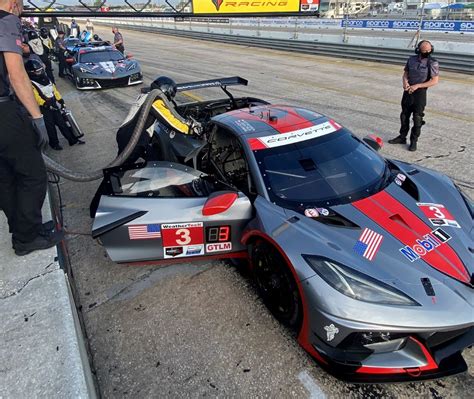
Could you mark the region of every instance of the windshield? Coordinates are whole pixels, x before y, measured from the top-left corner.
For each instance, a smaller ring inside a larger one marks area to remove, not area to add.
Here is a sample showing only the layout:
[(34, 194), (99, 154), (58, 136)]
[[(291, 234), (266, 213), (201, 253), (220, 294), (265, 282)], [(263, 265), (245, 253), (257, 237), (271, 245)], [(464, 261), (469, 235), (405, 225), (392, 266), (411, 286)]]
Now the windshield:
[(95, 63), (124, 60), (124, 55), (120, 52), (111, 50), (112, 51), (99, 51), (89, 52), (81, 54), (79, 62), (84, 63)]
[(80, 39), (70, 38), (66, 40), (66, 46), (74, 46), (80, 43)]
[(271, 200), (280, 205), (291, 208), (311, 204), (325, 206), (350, 202), (364, 197), (375, 190), (380, 189), (381, 183), (385, 178), (387, 169), (385, 161), (375, 152), (366, 146), (344, 128), (335, 133), (305, 141), (275, 148), (254, 151), (258, 163), (268, 192)]

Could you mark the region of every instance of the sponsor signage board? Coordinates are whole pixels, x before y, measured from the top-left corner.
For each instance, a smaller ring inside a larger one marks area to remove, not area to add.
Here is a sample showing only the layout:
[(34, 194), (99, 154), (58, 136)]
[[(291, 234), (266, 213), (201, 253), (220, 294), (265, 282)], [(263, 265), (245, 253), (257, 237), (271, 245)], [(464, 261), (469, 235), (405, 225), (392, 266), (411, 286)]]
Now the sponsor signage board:
[[(264, 13), (287, 12), (300, 12), (301, 7), (300, 0), (261, 0), (245, 1), (223, 0), (192, 0), (193, 12), (196, 14), (217, 14), (240, 13)], [(314, 3), (319, 5), (319, 0), (314, 0)], [(305, 0), (305, 4), (307, 5), (309, 1)]]

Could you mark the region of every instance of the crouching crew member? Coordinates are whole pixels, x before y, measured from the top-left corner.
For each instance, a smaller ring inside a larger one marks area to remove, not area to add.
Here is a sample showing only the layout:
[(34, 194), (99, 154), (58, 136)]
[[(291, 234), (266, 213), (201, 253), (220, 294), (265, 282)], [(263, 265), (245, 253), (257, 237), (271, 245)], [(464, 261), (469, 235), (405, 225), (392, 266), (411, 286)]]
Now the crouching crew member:
[(400, 117), (401, 121), (401, 126), (399, 134), (396, 138), (389, 140), (389, 144), (405, 144), (407, 135), (410, 128), (410, 115), (413, 114), (413, 126), (411, 130), (409, 151), (416, 151), (417, 147), (417, 142), (421, 132), (421, 128), (425, 123), (423, 119), (425, 106), (427, 101), (427, 89), (438, 84), (439, 78), (439, 62), (431, 56), (433, 52), (433, 46), (428, 40), (422, 40), (415, 49), (416, 55), (410, 57), (407, 61), (402, 79), (403, 87), (404, 91), (401, 104), (402, 110)]
[[(156, 122), (160, 124), (165, 130), (185, 134), (191, 134), (200, 135), (203, 131), (200, 123), (191, 119), (185, 119), (175, 111), (175, 107), (174, 98), (177, 92), (177, 88), (176, 84), (172, 79), (163, 76), (155, 79), (150, 86), (151, 90), (158, 89), (164, 94), (163, 98), (158, 98), (154, 101), (138, 143), (134, 150), (124, 163), (133, 163), (140, 157), (147, 160), (151, 160), (156, 159), (156, 155), (149, 152), (155, 150), (150, 146), (153, 133), (149, 128), (153, 129), (152, 125)], [(141, 109), (147, 98), (148, 94), (143, 94), (137, 101), (117, 133), (116, 138), (118, 146), (118, 154), (122, 153), (129, 142), (138, 120)], [(160, 152), (166, 149), (159, 149)]]
[(85, 144), (85, 142), (75, 137), (72, 131), (66, 124), (60, 109), (64, 107), (64, 101), (55, 86), (48, 77), (45, 72), (44, 66), (35, 60), (30, 60), (25, 64), (25, 68), (31, 80), (33, 87), (33, 93), (43, 115), (49, 138), (49, 145), (55, 150), (62, 150), (57, 135), (56, 126), (59, 128), (62, 134), (68, 141), (70, 146), (77, 144)]

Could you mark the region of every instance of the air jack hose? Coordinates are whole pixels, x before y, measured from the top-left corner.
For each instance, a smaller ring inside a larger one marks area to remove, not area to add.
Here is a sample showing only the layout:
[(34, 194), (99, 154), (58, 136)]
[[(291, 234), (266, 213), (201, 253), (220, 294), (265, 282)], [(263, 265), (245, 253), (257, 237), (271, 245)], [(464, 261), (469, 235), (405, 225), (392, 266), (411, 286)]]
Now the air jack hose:
[[(137, 124), (134, 130), (129, 142), (123, 151), (110, 163), (103, 169), (121, 165), (129, 156), (136, 146), (139, 140), (152, 106), (156, 99), (159, 98), (167, 104), (169, 104), (168, 100), (161, 90), (157, 89), (150, 91), (141, 109)], [(103, 178), (103, 171), (101, 169), (88, 173), (75, 172), (58, 163), (43, 153), (43, 157), (47, 170), (52, 172), (66, 179), (77, 182), (87, 182), (97, 180)]]

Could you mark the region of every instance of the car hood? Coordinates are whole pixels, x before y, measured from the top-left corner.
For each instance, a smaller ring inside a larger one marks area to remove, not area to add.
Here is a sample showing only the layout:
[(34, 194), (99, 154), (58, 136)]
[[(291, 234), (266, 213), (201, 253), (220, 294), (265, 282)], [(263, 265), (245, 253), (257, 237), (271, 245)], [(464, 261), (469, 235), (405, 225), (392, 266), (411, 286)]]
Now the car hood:
[[(95, 75), (102, 76), (114, 76), (129, 73), (129, 72), (138, 70), (138, 65), (136, 61), (124, 60), (119, 61), (107, 61), (95, 63), (79, 63), (78, 66), (82, 68)], [(131, 67), (135, 64), (135, 68)]]
[[(448, 286), (466, 301), (472, 303), (474, 265), (473, 260), (473, 220), (461, 196), (452, 183), (446, 177), (417, 167), (415, 175), (411, 175), (400, 167), (404, 180), (400, 186), (395, 180), (379, 193), (355, 202), (327, 208), (331, 216), (306, 217), (291, 210), (285, 210), (286, 220), (297, 217), (299, 222), (294, 222), (277, 240), (286, 253), (292, 254), (292, 262), (298, 262), (297, 257), (303, 254), (321, 257), (346, 265), (379, 280), (398, 287), (415, 299), (428, 295), (421, 286), (422, 279), (429, 279), (431, 285)], [(301, 279), (310, 278), (314, 274), (307, 268), (299, 272)], [(433, 206), (445, 213), (444, 221), (434, 216)], [(347, 221), (346, 225), (331, 223), (332, 215)], [(278, 225), (271, 230), (278, 231)], [(298, 247), (298, 255), (293, 252)]]

